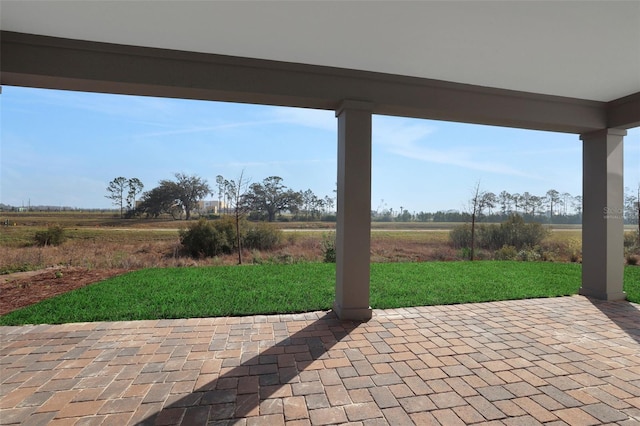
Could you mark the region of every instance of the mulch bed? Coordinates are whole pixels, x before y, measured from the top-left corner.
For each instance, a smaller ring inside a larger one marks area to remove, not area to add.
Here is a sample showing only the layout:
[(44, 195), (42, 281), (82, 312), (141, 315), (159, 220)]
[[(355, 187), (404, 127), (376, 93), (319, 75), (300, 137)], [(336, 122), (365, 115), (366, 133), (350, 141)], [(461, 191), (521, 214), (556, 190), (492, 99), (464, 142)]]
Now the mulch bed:
[(41, 271), (33, 271), (1, 276), (0, 287), (0, 316), (15, 310), (38, 302), (114, 276), (122, 274), (128, 271), (124, 269), (97, 269), (93, 270), (82, 268), (51, 268)]

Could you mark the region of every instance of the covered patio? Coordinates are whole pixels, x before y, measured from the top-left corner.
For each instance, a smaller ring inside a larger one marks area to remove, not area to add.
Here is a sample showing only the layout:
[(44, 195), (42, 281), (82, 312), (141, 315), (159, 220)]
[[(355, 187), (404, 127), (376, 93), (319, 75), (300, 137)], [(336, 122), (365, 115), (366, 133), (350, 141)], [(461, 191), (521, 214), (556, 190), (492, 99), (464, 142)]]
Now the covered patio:
[[(107, 2), (44, 2), (2, 1), (0, 85), (278, 105), (333, 110), (337, 118), (337, 269), (334, 311), (292, 315), (7, 327), (1, 329), (0, 424), (445, 424), (637, 424), (640, 420), (640, 307), (623, 301), (623, 141), (627, 129), (640, 125), (640, 2), (333, 2)], [(583, 146), (583, 274), (581, 296), (381, 311), (369, 307), (371, 176), (371, 115), (390, 115), (573, 133)]]
[(627, 130), (640, 124), (640, 3), (635, 1), (569, 2), (333, 2), (329, 5), (322, 2), (175, 2), (44, 2), (2, 1), (0, 83), (4, 85), (274, 105), (334, 110), (337, 118), (337, 213), (335, 313), (344, 320), (363, 320), (372, 317), (369, 304), (372, 114), (379, 114), (572, 133), (583, 142), (583, 274), (581, 294), (607, 300), (623, 300), (623, 140)]
[(361, 425), (552, 424), (556, 425), (637, 424), (640, 420), (640, 306), (625, 302), (601, 301), (580, 296), (373, 311), (373, 318), (367, 322), (339, 321), (333, 312), (265, 316), (3, 327), (0, 351), (2, 371), (0, 424), (50, 425), (232, 425), (307, 425), (346, 424)]

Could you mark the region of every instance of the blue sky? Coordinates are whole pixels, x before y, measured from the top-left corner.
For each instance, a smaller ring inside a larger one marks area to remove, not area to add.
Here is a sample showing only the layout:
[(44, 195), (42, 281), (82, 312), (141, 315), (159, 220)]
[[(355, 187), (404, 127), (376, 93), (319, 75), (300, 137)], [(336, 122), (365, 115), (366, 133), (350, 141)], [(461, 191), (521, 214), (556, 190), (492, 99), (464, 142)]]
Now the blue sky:
[[(241, 172), (254, 183), (273, 175), (281, 176), (285, 185), (294, 190), (311, 189), (318, 197), (333, 196), (336, 182), (336, 119), (333, 112), (264, 106), (58, 91), (3, 86), (1, 96), (0, 203), (18, 206), (30, 204), (90, 208), (108, 208), (112, 206), (105, 196), (108, 182), (119, 176), (139, 178), (148, 190), (156, 186), (159, 180), (172, 178), (175, 172), (200, 175), (215, 188), (215, 176), (222, 175), (228, 179), (237, 179)], [(476, 182), (486, 191), (544, 195), (549, 189), (581, 195), (581, 141), (575, 135), (382, 116), (373, 116), (372, 209), (404, 207), (411, 212), (466, 208)], [(625, 186), (635, 187), (640, 181), (640, 129), (631, 129), (625, 140)]]

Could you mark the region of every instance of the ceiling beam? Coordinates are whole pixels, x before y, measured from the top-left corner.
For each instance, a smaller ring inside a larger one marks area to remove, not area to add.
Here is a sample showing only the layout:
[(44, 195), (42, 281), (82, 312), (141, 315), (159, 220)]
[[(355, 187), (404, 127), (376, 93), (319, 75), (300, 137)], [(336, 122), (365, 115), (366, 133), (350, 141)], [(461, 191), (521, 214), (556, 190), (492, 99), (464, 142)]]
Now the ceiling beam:
[[(343, 99), (361, 100), (373, 103), (373, 114), (391, 115), (574, 133), (583, 133), (607, 127), (607, 103), (489, 88), (435, 80), (337, 68), (189, 52), (74, 40), (2, 31), (0, 35), (0, 84), (56, 89), (263, 104), (335, 110)], [(626, 116), (621, 106), (613, 116)]]
[(607, 108), (607, 122), (609, 128), (616, 128), (627, 129), (640, 126), (640, 92), (609, 102)]

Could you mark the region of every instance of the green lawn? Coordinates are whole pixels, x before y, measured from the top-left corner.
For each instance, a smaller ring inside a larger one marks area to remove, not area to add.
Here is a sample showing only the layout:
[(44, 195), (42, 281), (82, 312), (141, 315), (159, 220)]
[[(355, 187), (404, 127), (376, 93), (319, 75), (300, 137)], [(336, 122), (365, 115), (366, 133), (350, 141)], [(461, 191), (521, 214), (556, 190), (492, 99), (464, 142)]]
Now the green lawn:
[[(91, 285), (0, 317), (0, 325), (77, 322), (199, 317), (299, 312), (330, 309), (334, 299), (335, 264), (301, 263), (292, 265), (262, 265), (148, 269), (134, 272)], [(371, 304), (373, 308), (388, 308), (557, 296), (576, 294), (580, 285), (581, 268), (579, 264), (481, 261), (470, 262), (388, 263), (371, 265)], [(625, 272), (625, 288), (631, 301), (640, 302), (640, 267), (626, 267)]]

